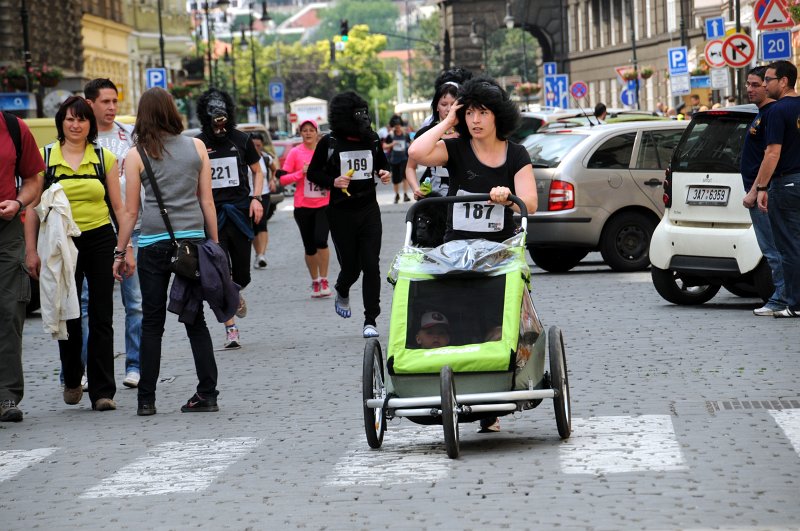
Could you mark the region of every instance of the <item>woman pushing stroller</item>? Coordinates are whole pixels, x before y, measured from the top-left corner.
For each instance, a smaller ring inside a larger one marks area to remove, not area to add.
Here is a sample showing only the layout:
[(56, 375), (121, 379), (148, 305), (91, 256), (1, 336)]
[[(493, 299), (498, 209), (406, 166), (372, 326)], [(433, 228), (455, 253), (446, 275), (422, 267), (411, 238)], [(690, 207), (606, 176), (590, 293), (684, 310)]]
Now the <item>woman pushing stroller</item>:
[[(538, 199), (533, 171), (529, 155), (523, 147), (506, 139), (517, 128), (521, 117), (516, 105), (492, 78), (479, 77), (467, 81), (458, 92), (458, 99), (451, 107), (448, 116), (416, 139), (409, 148), (409, 156), (420, 163), (429, 166), (445, 166), (450, 177), (449, 196), (482, 193), (489, 193), (493, 204), (516, 207), (507, 199), (510, 194), (516, 195), (524, 202), (530, 214), (536, 211)], [(485, 208), (481, 205), (463, 203), (449, 208), (445, 241), (473, 238), (482, 238), (494, 241), (503, 241), (516, 233), (510, 209)], [(441, 139), (445, 132), (454, 127), (460, 137)]]
[[(482, 204), (460, 203), (449, 206), (445, 241), (478, 238), (501, 242), (513, 236), (516, 230), (511, 209), (493, 208), (493, 204), (519, 209), (508, 200), (509, 195), (514, 194), (522, 200), (531, 214), (536, 211), (538, 198), (530, 156), (523, 147), (506, 139), (516, 129), (520, 121), (520, 114), (516, 105), (495, 81), (485, 76), (466, 81), (458, 93), (458, 99), (451, 107), (446, 117), (416, 139), (409, 149), (409, 156), (420, 163), (429, 166), (445, 166), (449, 175), (450, 184), (448, 196), (489, 193), (490, 199), (489, 205)], [(481, 431), (499, 431), (499, 425), (497, 418), (481, 419)], [(459, 133), (457, 138), (440, 139), (453, 128)]]

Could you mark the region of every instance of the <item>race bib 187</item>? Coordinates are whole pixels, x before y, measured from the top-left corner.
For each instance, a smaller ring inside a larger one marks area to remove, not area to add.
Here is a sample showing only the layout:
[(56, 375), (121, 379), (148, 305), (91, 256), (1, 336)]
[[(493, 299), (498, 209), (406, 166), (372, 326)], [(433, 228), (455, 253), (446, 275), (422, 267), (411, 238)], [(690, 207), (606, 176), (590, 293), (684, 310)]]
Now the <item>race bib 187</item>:
[(353, 170), (351, 180), (364, 180), (373, 178), (373, 158), (371, 150), (358, 150), (356, 151), (348, 151), (340, 153), (340, 169), (341, 175), (345, 175), (348, 171)]
[(215, 189), (234, 187), (238, 186), (240, 182), (239, 179), (238, 165), (236, 157), (227, 157), (223, 158), (210, 160), (212, 179), (212, 188)]
[[(504, 207), (501, 205), (490, 204), (483, 202), (477, 202), (473, 203), (453, 203), (452, 222), (454, 230), (474, 232), (499, 232), (503, 230), (504, 226)], [(463, 190), (458, 190), (457, 196), (469, 195), (470, 193)]]

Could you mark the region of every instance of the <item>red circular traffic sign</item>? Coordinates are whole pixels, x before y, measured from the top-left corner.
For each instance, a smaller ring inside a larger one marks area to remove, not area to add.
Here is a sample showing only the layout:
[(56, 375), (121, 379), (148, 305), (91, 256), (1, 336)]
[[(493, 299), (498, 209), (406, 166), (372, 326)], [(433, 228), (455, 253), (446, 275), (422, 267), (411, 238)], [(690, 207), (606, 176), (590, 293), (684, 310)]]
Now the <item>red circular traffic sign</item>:
[(288, 118), (291, 123), (297, 122), (298, 120), (298, 115), (295, 113), (289, 113)]
[(739, 33), (735, 33), (724, 39), (722, 47), (722, 54), (726, 64), (732, 67), (737, 68), (743, 67), (751, 62), (755, 53), (755, 47), (751, 38), (745, 34)]
[(570, 87), (570, 93), (576, 100), (585, 97), (588, 91), (588, 87), (586, 83), (582, 81), (575, 81)]
[(711, 68), (718, 68), (726, 66), (726, 62), (722, 52), (723, 40), (715, 39), (707, 42), (704, 51), (705, 60)]

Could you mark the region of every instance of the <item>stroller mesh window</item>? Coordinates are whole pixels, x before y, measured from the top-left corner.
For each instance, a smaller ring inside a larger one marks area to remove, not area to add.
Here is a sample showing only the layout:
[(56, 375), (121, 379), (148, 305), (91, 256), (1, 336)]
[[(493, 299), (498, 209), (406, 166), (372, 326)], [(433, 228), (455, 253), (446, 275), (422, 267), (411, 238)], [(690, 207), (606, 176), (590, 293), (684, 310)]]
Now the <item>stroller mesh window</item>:
[(414, 281), (409, 284), (406, 348), (413, 349), (421, 348), (417, 341), (417, 335), (421, 327), (422, 316), (429, 312), (437, 312), (443, 315), (449, 323), (449, 345), (454, 346), (481, 343), (498, 339), (490, 336), (495, 328), (502, 325), (506, 278), (504, 274), (496, 277), (449, 277), (426, 280)]

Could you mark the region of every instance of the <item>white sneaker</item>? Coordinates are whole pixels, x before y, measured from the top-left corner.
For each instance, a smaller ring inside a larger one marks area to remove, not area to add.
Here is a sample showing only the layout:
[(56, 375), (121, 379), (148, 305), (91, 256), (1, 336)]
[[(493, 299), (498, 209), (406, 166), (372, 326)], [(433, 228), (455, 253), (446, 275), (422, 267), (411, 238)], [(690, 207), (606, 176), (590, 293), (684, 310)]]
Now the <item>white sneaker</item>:
[(81, 381), (82, 390), (84, 391), (88, 391), (89, 390), (88, 385), (88, 378), (86, 374), (84, 374)]
[(266, 259), (264, 255), (257, 255), (254, 262), (254, 266), (252, 266), (256, 269), (264, 269), (268, 266)]
[(123, 385), (130, 388), (136, 388), (140, 380), (140, 373), (136, 371), (131, 370), (131, 371), (126, 372), (126, 376), (123, 381)]
[(757, 308), (753, 310), (753, 314), (757, 316), (772, 316), (776, 312), (781, 310), (779, 309), (774, 309), (767, 306), (762, 306), (764, 307)]
[(230, 350), (238, 349), (241, 348), (239, 332), (237, 326), (233, 326), (226, 329), (226, 339), (224, 343), (224, 348)]

